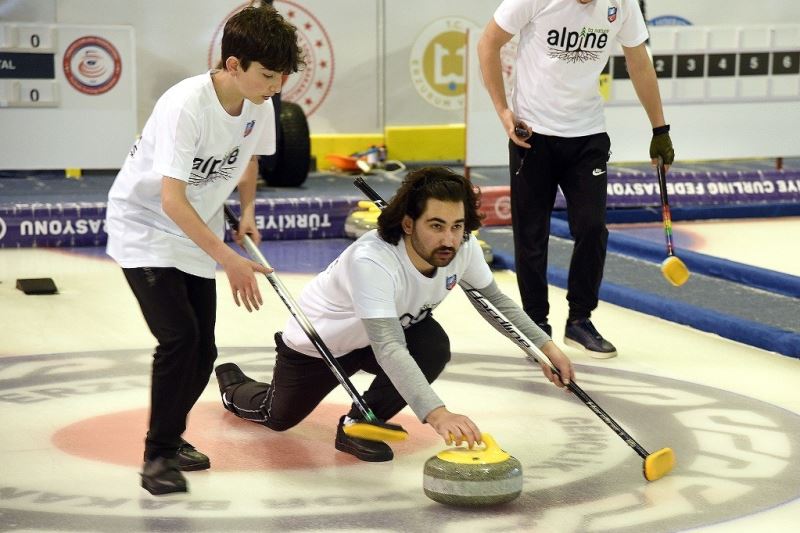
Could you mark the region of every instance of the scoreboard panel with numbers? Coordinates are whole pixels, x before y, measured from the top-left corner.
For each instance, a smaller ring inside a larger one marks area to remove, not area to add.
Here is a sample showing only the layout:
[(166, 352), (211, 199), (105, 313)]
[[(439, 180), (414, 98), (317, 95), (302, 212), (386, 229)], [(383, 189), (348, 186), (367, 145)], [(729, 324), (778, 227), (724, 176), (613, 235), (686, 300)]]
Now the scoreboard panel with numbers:
[[(800, 26), (796, 25), (766, 26), (716, 27), (650, 27), (653, 64), (658, 78), (663, 104), (693, 103), (779, 101), (800, 101)], [(608, 69), (612, 74), (611, 85), (606, 100), (607, 106), (639, 104), (630, 82), (624, 56), (617, 45), (617, 50), (610, 59)]]
[(91, 26), (0, 22), (0, 169), (119, 168), (136, 134), (135, 48), (132, 28), (124, 26)]

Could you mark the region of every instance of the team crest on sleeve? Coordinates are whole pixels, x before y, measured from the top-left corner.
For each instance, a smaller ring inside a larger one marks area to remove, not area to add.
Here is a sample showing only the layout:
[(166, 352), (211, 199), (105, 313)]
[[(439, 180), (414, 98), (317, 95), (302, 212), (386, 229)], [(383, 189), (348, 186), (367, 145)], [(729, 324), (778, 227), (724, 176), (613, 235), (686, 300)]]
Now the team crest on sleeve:
[(456, 285), (457, 281), (457, 276), (458, 275), (454, 274), (452, 275), (447, 277), (446, 280), (446, 290), (450, 290)]
[(608, 10), (608, 20), (611, 24), (612, 23), (616, 20), (617, 16), (617, 8), (615, 7), (609, 7)]
[(243, 136), (246, 137), (251, 133), (253, 129), (255, 124), (255, 120), (251, 120), (246, 124)]

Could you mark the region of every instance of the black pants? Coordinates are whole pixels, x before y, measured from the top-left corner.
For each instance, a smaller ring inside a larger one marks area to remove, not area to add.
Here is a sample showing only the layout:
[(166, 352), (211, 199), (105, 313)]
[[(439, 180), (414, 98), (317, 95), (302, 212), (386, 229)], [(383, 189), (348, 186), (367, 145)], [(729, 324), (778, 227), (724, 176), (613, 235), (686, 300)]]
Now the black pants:
[[(277, 356), (271, 384), (256, 382), (248, 382), (228, 388), (226, 399), (235, 408), (236, 416), (262, 424), (276, 431), (284, 431), (294, 426), (308, 416), (317, 405), (339, 384), (332, 372), (321, 358), (308, 356), (290, 349), (283, 342), (279, 332), (276, 336)], [(379, 419), (387, 421), (407, 405), (376, 360), (371, 347), (367, 346), (336, 358), (349, 378), (361, 369), (376, 377), (362, 397)], [(406, 341), (411, 355), (430, 383), (438, 377), (450, 359), (449, 339), (443, 329), (433, 318), (429, 317), (405, 330)], [(354, 404), (348, 414), (351, 418), (364, 418)]]
[(152, 369), (151, 406), (148, 431), (145, 443), (145, 461), (159, 456), (170, 457), (175, 455), (185, 429), (188, 414), (207, 385), (217, 354), (215, 342), (216, 296), (215, 280), (190, 275), (173, 268), (144, 268), (123, 269), (125, 276), (139, 303), (148, 327), (157, 340)]
[(512, 222), (514, 233), (515, 255), (518, 283), (524, 310), (535, 321), (540, 322), (547, 318), (549, 311), (547, 275), (548, 242), (550, 231), (550, 220), (558, 185), (566, 198), (569, 229), (575, 241), (569, 271), (567, 295), (569, 306), (569, 319), (588, 318), (597, 305), (599, 289), (603, 273), (608, 235), (605, 224), (607, 191), (607, 162), (609, 157), (610, 139), (606, 133), (574, 138), (547, 136), (534, 133), (529, 142), (533, 148), (525, 150), (509, 142), (509, 166), (511, 181)]

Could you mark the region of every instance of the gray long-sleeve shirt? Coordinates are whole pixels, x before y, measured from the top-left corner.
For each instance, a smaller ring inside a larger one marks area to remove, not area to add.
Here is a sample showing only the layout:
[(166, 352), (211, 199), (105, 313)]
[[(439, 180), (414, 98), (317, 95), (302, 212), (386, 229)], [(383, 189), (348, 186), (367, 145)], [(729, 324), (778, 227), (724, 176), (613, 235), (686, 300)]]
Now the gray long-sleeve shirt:
[[(445, 404), (434, 391), (408, 351), (403, 330), (399, 320), (395, 318), (376, 318), (363, 320), (367, 335), (376, 357), (377, 362), (386, 373), (401, 395), (406, 401), (420, 421), (424, 421), (430, 412)], [(517, 304), (499, 290), (493, 279), (488, 286), (477, 290), (518, 328), (539, 348), (551, 339), (524, 312)], [(491, 323), (496, 329), (498, 324)]]

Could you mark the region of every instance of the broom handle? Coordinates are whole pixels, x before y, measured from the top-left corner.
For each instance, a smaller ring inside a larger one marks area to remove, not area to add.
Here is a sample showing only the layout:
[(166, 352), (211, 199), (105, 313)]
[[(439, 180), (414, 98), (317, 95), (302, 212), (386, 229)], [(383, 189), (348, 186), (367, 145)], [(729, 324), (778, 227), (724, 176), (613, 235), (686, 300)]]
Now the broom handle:
[[(265, 275), (268, 280), (290, 312), (321, 356), (336, 378), (348, 393), (367, 422), (377, 422), (377, 417), (358, 393), (341, 366), (325, 344), (309, 320), (294, 300), (279, 278), (272, 272)], [(271, 270), (272, 268), (269, 263), (249, 236), (244, 234), (243, 239), (244, 248), (252, 259)], [(239, 224), (237, 217), (229, 206), (225, 204), (224, 209), (225, 217), (233, 230), (238, 232)]]
[(656, 168), (662, 207), (662, 214), (665, 233), (666, 243), (668, 256), (674, 256), (674, 249), (672, 235), (672, 229), (671, 214), (667, 195), (666, 174), (663, 158), (659, 155)]

